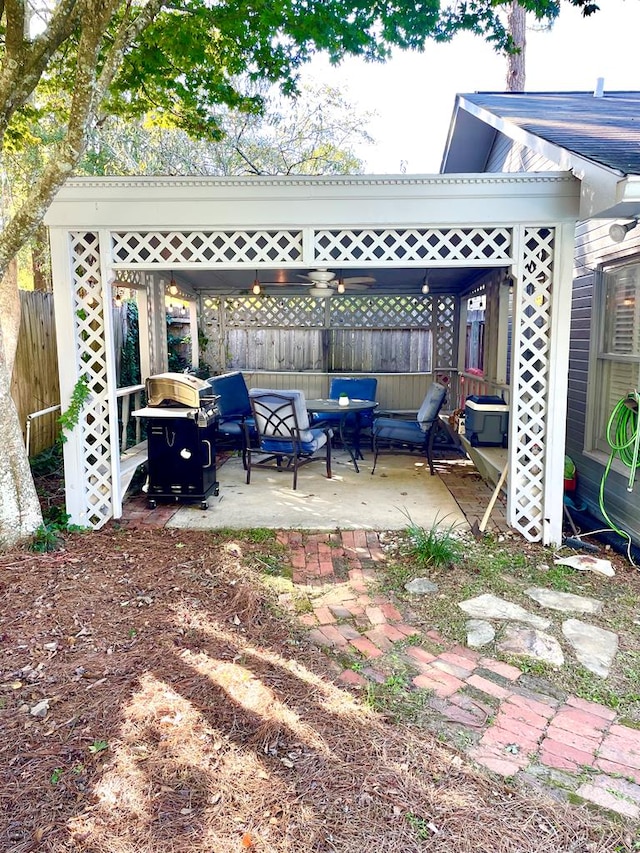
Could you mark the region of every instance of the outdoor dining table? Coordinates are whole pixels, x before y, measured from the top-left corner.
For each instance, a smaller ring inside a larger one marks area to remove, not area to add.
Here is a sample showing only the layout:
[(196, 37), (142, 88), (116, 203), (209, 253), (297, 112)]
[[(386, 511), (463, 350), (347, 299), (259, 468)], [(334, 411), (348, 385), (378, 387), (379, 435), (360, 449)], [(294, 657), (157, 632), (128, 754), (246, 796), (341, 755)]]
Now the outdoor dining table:
[[(354, 465), (355, 471), (359, 473), (357, 458), (364, 459), (360, 447), (361, 416), (363, 412), (371, 412), (379, 405), (376, 401), (353, 399), (349, 399), (348, 403), (342, 405), (337, 399), (312, 399), (306, 401), (306, 408), (311, 417), (315, 414), (332, 414), (339, 415), (338, 428), (341, 442), (348, 452)], [(349, 414), (355, 413), (355, 428), (352, 435), (352, 442), (346, 441), (345, 428)]]

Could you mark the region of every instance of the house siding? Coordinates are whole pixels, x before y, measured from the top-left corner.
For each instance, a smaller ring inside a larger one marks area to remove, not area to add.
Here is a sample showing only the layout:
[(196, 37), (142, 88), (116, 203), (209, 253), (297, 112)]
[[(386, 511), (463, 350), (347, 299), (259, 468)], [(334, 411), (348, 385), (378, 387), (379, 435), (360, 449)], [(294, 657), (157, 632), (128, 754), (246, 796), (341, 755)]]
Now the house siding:
[[(588, 390), (589, 378), (595, 383), (595, 370), (590, 375), (592, 338), (598, 331), (593, 321), (596, 293), (597, 271), (603, 267), (618, 263), (640, 262), (640, 239), (632, 230), (622, 244), (614, 244), (607, 234), (611, 221), (593, 220), (578, 224), (576, 238), (576, 265), (572, 299), (566, 452), (575, 462), (578, 473), (578, 495), (596, 517), (601, 517), (599, 498), (601, 482), (607, 460), (601, 455), (596, 457), (588, 445), (587, 432), (587, 419), (589, 415), (589, 405), (599, 405), (594, 394), (591, 400)], [(628, 468), (623, 474), (612, 468), (607, 478), (604, 495), (604, 505), (607, 515), (622, 529), (628, 531), (636, 542), (640, 540), (640, 480), (631, 495), (627, 490)]]
[(515, 143), (510, 139), (502, 134), (498, 134), (492, 148), (485, 172), (501, 172), (556, 171), (560, 166), (550, 160), (537, 154), (520, 143)]

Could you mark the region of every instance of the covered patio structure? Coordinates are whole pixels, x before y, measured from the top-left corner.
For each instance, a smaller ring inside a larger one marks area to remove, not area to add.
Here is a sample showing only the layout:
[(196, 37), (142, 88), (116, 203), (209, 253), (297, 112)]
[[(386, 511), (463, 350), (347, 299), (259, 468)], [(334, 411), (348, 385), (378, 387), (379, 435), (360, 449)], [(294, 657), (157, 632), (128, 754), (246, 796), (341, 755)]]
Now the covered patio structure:
[[(431, 380), (438, 379), (449, 384), (448, 409), (456, 409), (469, 394), (501, 394), (510, 404), (507, 494), (507, 523), (529, 540), (551, 544), (561, 542), (564, 447), (573, 242), (581, 185), (570, 173), (405, 176), (71, 179), (59, 193), (47, 215), (51, 244), (62, 406), (67, 407), (79, 379), (84, 378), (92, 392), (64, 449), (67, 510), (73, 523), (96, 527), (122, 515), (122, 502), (132, 467), (144, 460), (144, 443), (126, 448), (127, 413), (141, 405), (144, 385), (118, 389), (111, 305), (117, 288), (128, 287), (138, 292), (142, 378), (167, 370), (165, 291), (173, 279), (190, 307), (193, 360), (203, 355), (216, 373), (232, 367), (242, 369), (250, 385), (302, 388), (309, 397), (326, 397), (332, 372), (331, 347), (357, 355), (336, 369), (377, 376), (381, 409), (417, 409)], [(368, 290), (323, 298), (301, 276), (326, 267), (348, 277), (373, 277)], [(485, 297), (483, 371), (467, 370), (467, 313), (473, 296)], [(313, 329), (303, 370), (291, 371), (282, 331)], [(405, 351), (400, 369), (394, 369), (394, 351), (385, 355), (382, 340), (390, 327)], [(245, 342), (246, 363), (236, 340), (236, 361), (228, 363), (228, 345), (233, 336)], [(366, 362), (371, 349), (383, 354), (376, 366)], [(264, 352), (257, 359), (254, 348), (261, 340)], [(262, 338), (249, 330), (270, 329)], [(251, 292), (257, 279), (261, 293)]]

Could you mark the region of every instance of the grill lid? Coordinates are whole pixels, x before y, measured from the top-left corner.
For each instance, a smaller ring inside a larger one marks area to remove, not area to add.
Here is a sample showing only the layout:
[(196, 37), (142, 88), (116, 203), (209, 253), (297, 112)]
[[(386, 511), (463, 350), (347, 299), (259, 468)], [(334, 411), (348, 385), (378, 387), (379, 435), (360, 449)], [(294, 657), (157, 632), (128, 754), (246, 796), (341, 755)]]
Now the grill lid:
[(170, 405), (179, 405), (197, 408), (214, 399), (211, 387), (206, 380), (200, 379), (192, 375), (172, 372), (147, 377), (146, 384), (147, 405), (151, 406)]

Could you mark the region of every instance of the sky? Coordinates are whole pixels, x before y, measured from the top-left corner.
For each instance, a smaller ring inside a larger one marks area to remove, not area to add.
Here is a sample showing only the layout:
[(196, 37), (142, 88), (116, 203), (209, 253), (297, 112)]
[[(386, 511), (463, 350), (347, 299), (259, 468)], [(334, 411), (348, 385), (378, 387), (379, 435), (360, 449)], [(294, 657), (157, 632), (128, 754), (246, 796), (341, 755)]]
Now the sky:
[[(507, 62), (480, 38), (464, 34), (445, 45), (427, 44), (424, 53), (397, 53), (386, 64), (372, 64), (354, 58), (333, 69), (324, 59), (315, 59), (306, 73), (310, 77), (339, 87), (345, 97), (359, 109), (378, 114), (367, 127), (376, 145), (356, 148), (356, 154), (364, 160), (367, 174), (435, 173), (439, 171), (456, 94), (484, 91), (504, 92)], [(640, 0), (600, 0), (601, 11), (585, 20), (576, 8), (563, 3), (560, 15), (551, 32), (528, 29), (526, 55), (526, 91), (594, 91), (598, 78), (604, 78), (604, 90), (640, 90)]]

